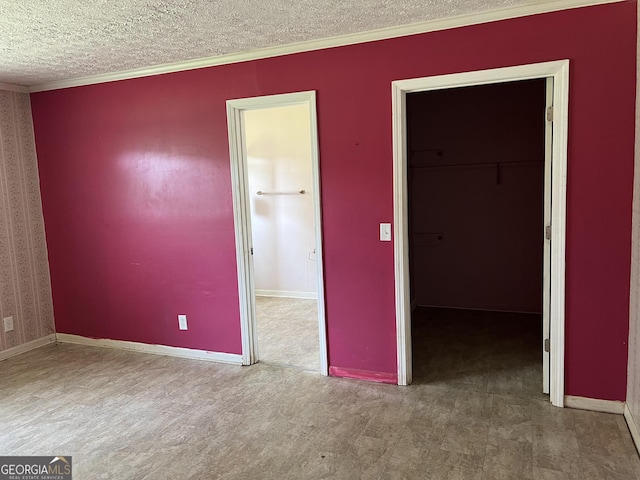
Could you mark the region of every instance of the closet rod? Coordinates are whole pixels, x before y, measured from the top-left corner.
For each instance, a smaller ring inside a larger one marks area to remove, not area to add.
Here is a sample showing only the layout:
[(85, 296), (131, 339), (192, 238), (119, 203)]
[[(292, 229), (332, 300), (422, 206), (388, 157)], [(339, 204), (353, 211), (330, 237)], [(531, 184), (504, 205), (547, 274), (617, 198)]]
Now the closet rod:
[(301, 195), (306, 193), (307, 192), (303, 189), (298, 191), (282, 192), (268, 192), (262, 191), (260, 190), (255, 193), (258, 195)]

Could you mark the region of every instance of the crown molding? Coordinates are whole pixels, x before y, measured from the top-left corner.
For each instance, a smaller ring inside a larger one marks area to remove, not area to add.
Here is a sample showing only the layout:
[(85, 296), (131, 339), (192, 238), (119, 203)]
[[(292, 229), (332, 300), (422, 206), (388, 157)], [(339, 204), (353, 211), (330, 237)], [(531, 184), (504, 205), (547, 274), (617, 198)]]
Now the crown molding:
[(558, 11), (612, 3), (620, 3), (627, 0), (549, 0), (529, 5), (505, 8), (486, 12), (457, 16), (448, 18), (333, 37), (253, 50), (249, 51), (159, 65), (143, 68), (57, 81), (28, 87), (28, 92), (40, 92), (144, 77), (216, 66), (331, 48), (450, 29), (522, 17)]
[(24, 93), (29, 93), (30, 91), (29, 87), (25, 86), (6, 83), (4, 83), (0, 82), (0, 90), (17, 92)]

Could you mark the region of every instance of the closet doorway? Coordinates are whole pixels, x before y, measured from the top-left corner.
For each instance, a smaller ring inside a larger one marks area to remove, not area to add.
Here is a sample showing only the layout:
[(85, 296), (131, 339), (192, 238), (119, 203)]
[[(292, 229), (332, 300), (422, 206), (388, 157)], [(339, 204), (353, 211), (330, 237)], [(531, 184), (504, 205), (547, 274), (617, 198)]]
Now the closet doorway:
[(243, 361), (246, 365), (261, 362), (326, 373), (326, 343), (323, 294), (317, 135), (314, 92), (298, 93), (227, 101), (230, 141), (243, 351)]
[(414, 382), (445, 384), (473, 390), (533, 397), (543, 389), (543, 358), (541, 354), (543, 290), (545, 134), (546, 78), (519, 81), (412, 93), (407, 96), (407, 121), (409, 237), (409, 261), (412, 311), (411, 315)]
[[(416, 367), (422, 380), (437, 378), (437, 371), (449, 368), (447, 375), (483, 374), (478, 371), (464, 371), (465, 356), (477, 356), (468, 363), (471, 369), (487, 367), (487, 356), (494, 355), (505, 373), (512, 365), (498, 348), (475, 351), (466, 348), (482, 337), (490, 342), (498, 321), (474, 337), (473, 332), (488, 312), (497, 312), (509, 335), (520, 333), (529, 322), (528, 348), (537, 365), (535, 392), (546, 391), (554, 405), (562, 406), (564, 397), (564, 261), (566, 193), (566, 145), (568, 90), (568, 61), (553, 62), (393, 82), (394, 140), (394, 237), (396, 276), (396, 306), (399, 384), (410, 384)], [(413, 364), (425, 342), (412, 345), (413, 329), (420, 330), (419, 322), (430, 318), (433, 324), (427, 327), (428, 347), (433, 354), (441, 340), (453, 340), (444, 352), (459, 351), (439, 366), (432, 356), (428, 366)], [(520, 340), (506, 344), (514, 351), (520, 349)], [(413, 319), (412, 309), (421, 305), (425, 308)], [(422, 118), (425, 107), (433, 110), (431, 118)], [(458, 329), (449, 326), (461, 319)], [(522, 142), (520, 151), (511, 147)], [(447, 364), (460, 360), (459, 366)]]

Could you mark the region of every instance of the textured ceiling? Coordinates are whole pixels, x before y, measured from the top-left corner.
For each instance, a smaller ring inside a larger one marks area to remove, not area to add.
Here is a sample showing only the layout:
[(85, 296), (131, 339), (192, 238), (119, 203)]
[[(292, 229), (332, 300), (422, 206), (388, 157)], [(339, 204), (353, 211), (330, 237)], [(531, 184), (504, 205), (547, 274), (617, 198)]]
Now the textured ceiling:
[(163, 64), (240, 52), (347, 34), (541, 2), (533, 0), (210, 0), (155, 1), (144, 0), (0, 0), (0, 82), (22, 85), (36, 85), (87, 76), (141, 68)]

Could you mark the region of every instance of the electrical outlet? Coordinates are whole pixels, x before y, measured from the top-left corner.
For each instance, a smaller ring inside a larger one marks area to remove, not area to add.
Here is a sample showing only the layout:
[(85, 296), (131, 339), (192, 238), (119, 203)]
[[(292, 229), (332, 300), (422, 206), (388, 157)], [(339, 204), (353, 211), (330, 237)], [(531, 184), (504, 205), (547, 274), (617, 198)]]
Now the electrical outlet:
[(180, 314), (182, 315), (178, 315), (179, 329), (182, 330), (186, 330), (188, 329), (187, 324), (187, 317), (188, 316)]
[(3, 318), (4, 328), (4, 332), (9, 332), (14, 330), (13, 319), (12, 315), (11, 317), (7, 317)]

